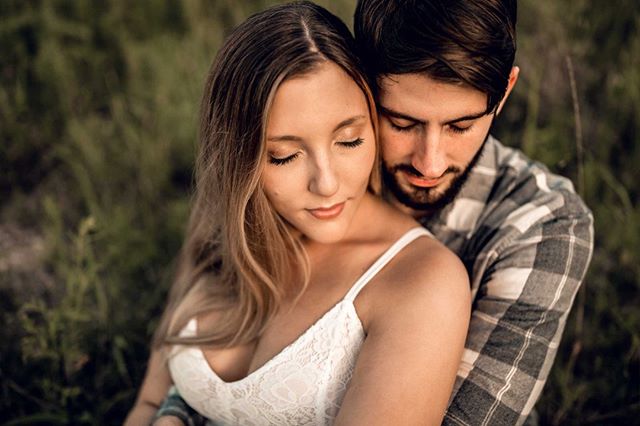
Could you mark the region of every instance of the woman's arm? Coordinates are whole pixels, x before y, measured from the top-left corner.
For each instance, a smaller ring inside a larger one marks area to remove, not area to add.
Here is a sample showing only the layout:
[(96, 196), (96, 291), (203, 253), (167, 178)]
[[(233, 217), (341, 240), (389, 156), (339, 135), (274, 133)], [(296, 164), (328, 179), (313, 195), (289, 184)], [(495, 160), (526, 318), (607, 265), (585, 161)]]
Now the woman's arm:
[(134, 426), (149, 425), (152, 421), (158, 409), (165, 398), (172, 382), (167, 366), (163, 356), (159, 350), (152, 350), (144, 380), (136, 401), (133, 407), (129, 413), (124, 423), (125, 426)]
[(424, 242), (413, 249), (409, 259), (394, 267), (392, 285), (384, 285), (377, 289), (371, 307), (367, 335), (357, 361), (354, 373), (335, 424), (340, 425), (368, 425), (385, 424), (420, 425), (441, 425), (460, 362), (469, 321), (470, 309), (469, 283), (467, 273), (459, 259), (442, 246)]

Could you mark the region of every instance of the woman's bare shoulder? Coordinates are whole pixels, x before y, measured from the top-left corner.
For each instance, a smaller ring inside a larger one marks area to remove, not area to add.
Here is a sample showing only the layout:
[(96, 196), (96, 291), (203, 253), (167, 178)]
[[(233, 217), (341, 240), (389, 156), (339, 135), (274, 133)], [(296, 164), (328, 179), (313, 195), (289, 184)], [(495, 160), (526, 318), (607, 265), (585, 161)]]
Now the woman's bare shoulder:
[(440, 313), (441, 319), (445, 320), (451, 313), (458, 317), (468, 311), (470, 304), (470, 290), (468, 273), (458, 256), (441, 243), (431, 236), (423, 236), (415, 240), (402, 250), (380, 275), (380, 281), (371, 300), (375, 307), (371, 312), (373, 321), (377, 317), (386, 317), (405, 314), (409, 311)]
[[(469, 323), (470, 306), (469, 285), (466, 271), (460, 260), (448, 249), (431, 237), (422, 236), (406, 246), (378, 276), (379, 280), (369, 288), (368, 322), (363, 321), (366, 337), (358, 357), (353, 377), (340, 414), (345, 423), (372, 411), (400, 417), (410, 410), (415, 419), (432, 419), (429, 424), (439, 422), (451, 391), (459, 364)], [(385, 383), (385, 398), (380, 398), (379, 383)]]
[(398, 263), (392, 266), (393, 271), (404, 277), (407, 281), (429, 283), (446, 281), (447, 282), (460, 282), (464, 284), (468, 284), (468, 275), (466, 269), (458, 256), (443, 244), (436, 239), (431, 235), (426, 235), (415, 240), (404, 249), (401, 257)]

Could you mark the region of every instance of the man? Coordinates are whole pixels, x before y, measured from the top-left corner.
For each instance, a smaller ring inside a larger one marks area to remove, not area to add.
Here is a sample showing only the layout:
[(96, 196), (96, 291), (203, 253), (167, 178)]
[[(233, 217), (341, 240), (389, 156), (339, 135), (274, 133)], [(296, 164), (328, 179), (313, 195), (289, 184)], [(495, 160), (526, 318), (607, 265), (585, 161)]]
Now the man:
[(515, 53), (516, 0), (359, 0), (353, 25), (364, 63), (377, 87), (384, 182), (393, 203), (414, 216), (462, 259), (471, 277), (473, 308), (466, 348), (444, 424), (485, 425), (525, 423), (547, 379), (571, 305), (589, 264), (593, 247), (593, 218), (567, 179), (552, 174), (542, 165), (532, 162), (517, 150), (506, 148), (488, 134), (517, 80), (519, 69), (513, 66)]
[[(545, 167), (526, 158), (521, 152), (503, 146), (488, 133), (517, 80), (519, 71), (514, 65), (516, 0), (359, 0), (356, 10), (354, 27), (363, 60), (377, 89), (384, 179), (388, 199), (399, 208), (410, 213), (462, 258), (471, 278), (473, 309), (466, 347), (444, 424), (471, 425), (524, 424), (541, 392), (555, 356), (570, 307), (590, 261), (593, 245), (592, 216), (566, 179), (550, 173)], [(165, 405), (165, 414), (180, 414), (179, 403)]]

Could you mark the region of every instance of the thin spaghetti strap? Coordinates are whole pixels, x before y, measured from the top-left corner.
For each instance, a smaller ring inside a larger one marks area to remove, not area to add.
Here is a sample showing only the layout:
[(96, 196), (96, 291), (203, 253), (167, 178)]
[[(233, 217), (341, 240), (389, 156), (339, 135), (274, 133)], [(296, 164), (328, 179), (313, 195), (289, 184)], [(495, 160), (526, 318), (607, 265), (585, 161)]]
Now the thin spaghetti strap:
[(422, 236), (432, 236), (431, 232), (420, 226), (411, 229), (408, 231), (401, 237), (375, 261), (373, 265), (358, 279), (343, 299), (353, 301), (364, 287), (390, 260), (394, 258), (397, 253), (416, 239)]

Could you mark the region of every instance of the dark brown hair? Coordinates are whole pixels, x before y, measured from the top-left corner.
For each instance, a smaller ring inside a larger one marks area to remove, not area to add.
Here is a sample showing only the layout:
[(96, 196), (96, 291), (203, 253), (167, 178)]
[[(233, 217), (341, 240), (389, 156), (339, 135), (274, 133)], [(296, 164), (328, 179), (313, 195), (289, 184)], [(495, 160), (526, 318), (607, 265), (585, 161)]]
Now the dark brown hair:
[(493, 112), (505, 94), (516, 51), (515, 29), (517, 10), (516, 0), (358, 0), (354, 20), (355, 35), (360, 53), (372, 81), (383, 75), (411, 73), (424, 73), (433, 79), (449, 83), (461, 83), (469, 85), (487, 95), (487, 113)]

